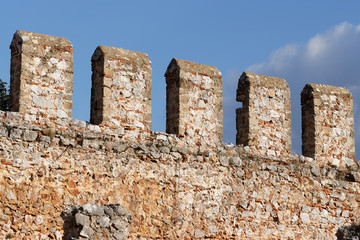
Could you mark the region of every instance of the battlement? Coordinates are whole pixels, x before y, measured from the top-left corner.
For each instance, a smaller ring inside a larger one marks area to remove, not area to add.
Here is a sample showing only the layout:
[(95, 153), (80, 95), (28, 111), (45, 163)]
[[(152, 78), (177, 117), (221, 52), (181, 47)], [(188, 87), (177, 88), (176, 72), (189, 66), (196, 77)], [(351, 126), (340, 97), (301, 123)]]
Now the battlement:
[(151, 129), (151, 93), (152, 89), (151, 74), (152, 71), (150, 61), (146, 54), (131, 51), (113, 47), (99, 46), (95, 51), (92, 57), (92, 69), (91, 108), (91, 113), (90, 122), (93, 124), (102, 124), (108, 126), (118, 132), (123, 133), (125, 139), (136, 138), (144, 139)]
[(72, 44), (67, 39), (20, 31), (16, 31), (11, 45), (11, 81), (10, 85), (11, 111), (0, 111), (0, 225), (0, 239), (141, 239), (197, 239), (212, 238), (235, 239), (309, 239), (317, 237), (324, 239), (353, 236), (352, 231), (359, 228), (360, 170), (354, 158), (354, 128), (352, 96), (348, 90), (338, 87), (314, 84), (306, 85), (301, 95), (303, 130), (303, 156), (291, 153), (291, 132), (290, 89), (285, 79), (244, 72), (240, 77), (235, 99), (243, 104), (236, 112), (236, 145), (222, 143), (223, 119), (222, 82), (221, 72), (214, 67), (172, 58), (166, 72), (166, 133), (151, 132), (151, 109), (152, 71), (149, 57), (145, 54), (112, 47), (100, 46), (95, 49), (92, 60), (91, 114), (89, 123), (72, 118)]
[(277, 157), (286, 155), (291, 150), (291, 115), (290, 92), (289, 86), (285, 80), (280, 78), (265, 76), (244, 72), (239, 79), (236, 100), (243, 103), (243, 107), (236, 110), (237, 122), (237, 128), (236, 143), (251, 147), (254, 151), (263, 156)]
[(167, 99), (166, 112), (167, 110), (166, 132), (187, 137), (189, 143), (201, 144), (201, 142), (210, 146), (215, 146), (222, 142), (223, 122), (222, 95), (222, 77), (220, 71), (214, 67), (176, 59), (173, 59), (169, 65), (165, 74), (167, 86)]
[[(10, 89), (11, 111), (18, 111), (24, 114), (35, 123), (55, 126), (61, 125), (58, 119), (72, 118), (72, 84), (73, 79), (71, 42), (63, 38), (21, 31), (16, 31), (11, 44), (11, 85)], [(99, 46), (91, 58), (92, 68), (91, 109), (90, 123), (96, 125), (108, 132), (112, 132), (124, 140), (146, 140), (151, 130), (151, 108), (152, 72), (150, 58), (145, 54), (113, 47)], [(220, 71), (214, 67), (182, 60), (172, 59), (165, 74), (167, 86), (166, 121), (166, 132), (178, 135), (186, 139), (187, 143), (199, 146), (215, 147), (222, 142), (223, 121), (222, 90), (222, 79)], [(253, 155), (276, 157), (284, 156), (291, 151), (291, 129), (290, 90), (287, 82), (283, 79), (244, 72), (239, 79), (236, 100), (243, 103), (243, 107), (236, 110), (237, 119), (236, 128), (236, 143), (248, 147)], [(341, 88), (312, 85), (307, 85), (302, 93), (303, 133), (303, 152), (305, 156), (323, 159), (330, 156), (341, 161), (330, 161), (335, 165), (354, 157), (354, 142), (352, 104), (351, 94), (346, 90)], [(324, 124), (324, 118), (331, 122)], [(326, 111), (324, 107), (330, 107)], [(334, 143), (329, 147), (330, 142)]]
[(302, 119), (302, 141), (303, 155), (315, 158), (321, 161), (329, 162), (337, 167), (342, 162), (355, 157), (354, 123), (353, 110), (353, 99), (351, 93), (345, 88), (331, 86), (320, 84), (307, 84), (301, 93)]
[(10, 111), (17, 111), (31, 115), (34, 120), (36, 118), (40, 120), (44, 118), (52, 119), (61, 118), (72, 118), (72, 112), (73, 74), (73, 49), (71, 43), (64, 38), (22, 31), (17, 31), (14, 36), (10, 46), (11, 51), (10, 100)]

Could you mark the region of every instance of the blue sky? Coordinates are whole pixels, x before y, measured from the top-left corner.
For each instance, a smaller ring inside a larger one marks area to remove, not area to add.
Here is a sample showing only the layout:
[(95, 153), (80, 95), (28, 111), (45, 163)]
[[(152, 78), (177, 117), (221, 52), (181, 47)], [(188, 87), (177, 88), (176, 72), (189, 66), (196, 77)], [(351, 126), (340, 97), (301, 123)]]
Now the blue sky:
[[(267, 1), (242, 1), (238, 0), (218, 1), (209, 0), (155, 1), (91, 1), (68, 1), (22, 1), (1, 1), (0, 6), (1, 11), (0, 18), (1, 33), (0, 42), (0, 78), (8, 82), (10, 67), (10, 52), (9, 47), (13, 34), (17, 29), (64, 37), (71, 41), (74, 47), (74, 101), (73, 118), (89, 121), (90, 111), (91, 67), (90, 59), (97, 45), (112, 46), (147, 53), (152, 61), (153, 77), (153, 98), (152, 103), (153, 131), (165, 131), (165, 80), (163, 76), (171, 59), (176, 58), (215, 66), (223, 73), (224, 85), (224, 142), (235, 142), (235, 108), (241, 106), (234, 101), (238, 78), (244, 70), (250, 70), (256, 73), (286, 78), (291, 88), (292, 97), (293, 151), (301, 154), (300, 92), (305, 84), (311, 82), (348, 87), (354, 96), (356, 141), (360, 143), (360, 129), (356, 126), (359, 122), (360, 88), (358, 84), (360, 80), (360, 0), (336, 1), (323, 0), (311, 1), (293, 1), (287, 0)], [(357, 143), (357, 152), (360, 152), (360, 144)]]

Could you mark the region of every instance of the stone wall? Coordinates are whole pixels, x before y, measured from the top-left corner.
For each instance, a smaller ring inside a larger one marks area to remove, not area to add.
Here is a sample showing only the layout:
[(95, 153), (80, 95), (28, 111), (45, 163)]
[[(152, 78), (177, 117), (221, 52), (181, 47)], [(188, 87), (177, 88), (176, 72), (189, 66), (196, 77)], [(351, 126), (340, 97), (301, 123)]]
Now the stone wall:
[(307, 84), (304, 88), (301, 94), (302, 118), (302, 141), (303, 155), (316, 158), (320, 162), (329, 163), (335, 166), (346, 165), (345, 162), (353, 162), (355, 155), (354, 127), (353, 108), (353, 101), (351, 93), (347, 89), (343, 88), (320, 84)]
[[(19, 112), (0, 112), (0, 232), (0, 239), (202, 239), (208, 238), (229, 239), (343, 239), (359, 236), (360, 170), (357, 163), (330, 151), (332, 157), (342, 164), (326, 164), (316, 155), (297, 155), (290, 152), (290, 93), (285, 80), (245, 72), (240, 79), (236, 100), (244, 102), (242, 110), (238, 110), (238, 146), (222, 143), (222, 84), (220, 72), (214, 67), (173, 59), (166, 72), (167, 90), (167, 133), (150, 132), (151, 67), (147, 55), (117, 48), (98, 47), (93, 56), (93, 75), (91, 124), (58, 113), (67, 109), (59, 96), (69, 96), (72, 82), (58, 71), (56, 61), (63, 63), (62, 57), (55, 58), (51, 54), (68, 56), (68, 48), (50, 47), (40, 41), (57, 41), (61, 38), (28, 33), (18, 31), (14, 37), (23, 36), (17, 45), (12, 44), (11, 89), (12, 99), (18, 99)], [(351, 140), (352, 112), (351, 95), (344, 89), (324, 87), (318, 88), (323, 104), (304, 112), (306, 119), (313, 117), (308, 126), (316, 126), (331, 119), (328, 105), (336, 116), (330, 132), (344, 131)], [(50, 61), (34, 66), (36, 55), (26, 56), (26, 49), (34, 49), (25, 44), (29, 39), (41, 49), (50, 49), (48, 54), (41, 58)], [(58, 99), (53, 87), (45, 83), (54, 76), (52, 70), (64, 81), (64, 89), (60, 88)], [(303, 108), (318, 106), (316, 93), (303, 95)], [(38, 97), (54, 108), (48, 109), (29, 104)], [(346, 145), (337, 144), (342, 152), (352, 154), (351, 142)], [(306, 143), (318, 142), (317, 137), (323, 137), (320, 132), (306, 138)], [(47, 86), (50, 90), (34, 88), (32, 84), (22, 89), (22, 84), (36, 82), (35, 86)], [(340, 141), (337, 135), (327, 134), (329, 141)], [(35, 74), (46, 66), (50, 67), (44, 75)], [(62, 73), (67, 75), (70, 71), (67, 67)], [(336, 103), (331, 99), (336, 95)]]
[(102, 205), (119, 204), (133, 217), (128, 227), (128, 239), (154, 239), (158, 238), (181, 239), (226, 238), (242, 239), (246, 238), (255, 239), (277, 238), (288, 239), (334, 239), (344, 229), (358, 226), (360, 189), (357, 166), (349, 166), (353, 172), (328, 166), (319, 166), (314, 159), (291, 154), (287, 157), (272, 160), (248, 155), (243, 147), (229, 144), (219, 144), (216, 150), (210, 149), (202, 152), (175, 135), (162, 133), (152, 133), (147, 142), (128, 142), (100, 132), (90, 132), (91, 127), (82, 122), (68, 119), (73, 129), (51, 131), (48, 127), (27, 124), (24, 115), (9, 112), (1, 113), (0, 134), (0, 181), (0, 238), (17, 239), (61, 239), (69, 229), (61, 216), (63, 211), (74, 205), (97, 204)]
[(11, 45), (11, 66), (10, 91), (11, 95), (10, 102), (10, 110), (29, 114), (29, 118), (44, 123), (47, 119), (68, 118), (72, 118), (73, 64), (73, 49), (71, 43), (64, 38), (45, 35), (22, 31), (17, 31), (14, 35)]
[(176, 59), (173, 59), (169, 65), (165, 74), (167, 86), (167, 111), (166, 132), (183, 136), (187, 138), (189, 144), (193, 144), (211, 146), (215, 146), (222, 142), (223, 123), (222, 92), (222, 79), (220, 71), (214, 67)]
[(94, 124), (101, 124), (117, 130), (117, 132), (125, 134), (123, 138), (130, 139), (135, 139), (137, 138), (144, 139), (151, 129), (151, 93), (152, 89), (151, 76), (151, 66), (149, 58), (146, 54), (131, 51), (113, 47), (99, 46), (95, 51), (92, 57), (92, 68), (91, 113), (90, 122)]
[(237, 127), (236, 143), (245, 146), (249, 146), (254, 154), (259, 155), (273, 157), (278, 157), (286, 155), (291, 150), (291, 115), (290, 92), (289, 86), (285, 80), (275, 77), (265, 76), (244, 72), (241, 76), (239, 80), (236, 98), (237, 101), (242, 102), (242, 108), (236, 109), (236, 129)]

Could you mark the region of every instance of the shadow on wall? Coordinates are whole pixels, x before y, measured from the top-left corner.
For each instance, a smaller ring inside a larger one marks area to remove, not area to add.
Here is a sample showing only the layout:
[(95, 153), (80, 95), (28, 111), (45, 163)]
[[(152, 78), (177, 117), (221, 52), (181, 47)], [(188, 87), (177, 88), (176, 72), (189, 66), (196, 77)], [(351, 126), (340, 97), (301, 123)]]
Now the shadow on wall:
[(66, 211), (62, 212), (61, 216), (64, 222), (63, 226), (64, 232), (63, 239), (66, 240), (77, 239), (80, 237), (80, 233), (82, 229), (82, 227), (79, 223), (79, 225), (76, 224), (75, 213), (76, 215), (76, 209), (72, 210), (71, 208), (71, 214), (67, 213)]
[(360, 225), (352, 225), (350, 226), (345, 226), (341, 228), (337, 231), (336, 236), (338, 240), (359, 240), (360, 238)]

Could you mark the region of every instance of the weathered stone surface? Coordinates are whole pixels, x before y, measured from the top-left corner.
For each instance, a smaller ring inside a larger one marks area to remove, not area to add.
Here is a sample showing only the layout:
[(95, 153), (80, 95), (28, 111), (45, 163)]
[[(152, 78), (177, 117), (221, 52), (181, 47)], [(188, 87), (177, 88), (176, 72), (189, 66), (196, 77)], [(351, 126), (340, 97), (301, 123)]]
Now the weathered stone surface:
[(44, 123), (44, 118), (50, 118), (54, 119), (61, 118), (72, 118), (73, 70), (73, 49), (71, 43), (64, 38), (51, 36), (23, 31), (18, 30), (14, 35), (11, 45), (11, 66), (10, 89), (10, 109), (13, 111), (18, 111), (32, 115), (36, 115), (40, 124)]
[(83, 206), (82, 205), (82, 210), (86, 212), (88, 214), (86, 215), (94, 216), (92, 215), (97, 216), (103, 216), (104, 214), (104, 209), (100, 206), (93, 204), (87, 204)]
[(24, 134), (24, 140), (29, 141), (33, 141), (37, 138), (38, 134), (36, 131), (26, 131), (22, 134)]
[(167, 86), (167, 109), (166, 132), (186, 137), (189, 144), (205, 145), (213, 146), (222, 142), (223, 126), (222, 88), (222, 79), (221, 72), (215, 67), (199, 64), (177, 59), (172, 59), (165, 74)]
[(89, 217), (90, 216), (87, 216), (81, 213), (76, 213), (75, 216), (75, 221), (77, 225), (83, 225), (81, 226), (89, 225), (90, 222)]
[(355, 152), (354, 130), (353, 107), (353, 101), (351, 93), (347, 89), (343, 88), (320, 84), (307, 84), (304, 88), (301, 94), (302, 116), (302, 145), (303, 155), (314, 158), (318, 161), (322, 161), (324, 164), (328, 163), (337, 166), (353, 165), (355, 161), (347, 158), (355, 158)]
[(355, 172), (353, 171), (349, 173), (349, 177), (352, 181), (359, 182), (360, 182), (360, 172)]
[[(316, 158), (301, 156), (288, 152), (286, 139), (291, 136), (286, 132), (279, 132), (280, 126), (287, 130), (288, 119), (287, 108), (280, 104), (287, 104), (283, 97), (288, 96), (287, 83), (283, 80), (244, 73), (250, 79), (267, 78), (263, 85), (249, 86), (250, 90), (260, 94), (251, 100), (269, 101), (269, 109), (257, 107), (255, 112), (269, 125), (258, 126), (259, 134), (257, 140), (262, 146), (222, 144), (220, 136), (220, 116), (221, 106), (215, 99), (221, 100), (220, 87), (221, 78), (217, 68), (175, 60), (168, 73), (179, 70), (179, 84), (191, 84), (185, 88), (169, 88), (191, 98), (188, 103), (183, 99), (181, 104), (198, 104), (210, 111), (188, 108), (189, 112), (181, 116), (185, 122), (184, 136), (180, 135), (146, 131), (139, 137), (139, 131), (121, 126), (112, 127), (108, 124), (92, 125), (83, 121), (58, 117), (64, 114), (58, 111), (57, 116), (35, 114), (31, 112), (0, 112), (0, 239), (197, 239), (211, 238), (226, 239), (319, 239), (357, 238), (360, 214), (360, 189), (358, 164), (351, 159), (334, 158), (331, 164), (324, 164)], [(134, 76), (130, 69), (140, 67), (134, 62), (109, 59), (109, 65), (103, 64), (103, 97), (112, 97), (114, 84), (120, 84), (115, 77), (108, 77), (124, 66), (124, 73)], [(29, 86), (31, 93), (35, 97), (31, 101), (37, 108), (46, 104), (41, 94), (42, 89)], [(134, 87), (132, 91), (123, 88), (123, 98), (136, 98), (142, 96), (141, 88)], [(133, 115), (129, 114), (121, 124), (133, 124)], [(31, 52), (32, 48), (22, 43), (24, 53)], [(271, 112), (274, 98), (277, 111)], [(22, 63), (29, 61), (32, 65), (32, 59), (23, 59)], [(134, 137), (124, 137), (127, 131)], [(40, 65), (31, 71), (42, 70)], [(261, 135), (268, 137), (268, 143), (263, 139)], [(168, 81), (173, 84), (170, 73)], [(272, 119), (266, 120), (269, 115)]]
[(237, 145), (249, 146), (254, 154), (262, 156), (275, 157), (284, 156), (291, 150), (291, 115), (290, 92), (289, 86), (285, 80), (279, 78), (259, 75), (247, 72), (244, 72), (240, 77), (237, 90), (236, 100), (242, 103), (242, 108), (236, 109), (236, 126), (237, 130), (236, 141)]
[(241, 166), (242, 162), (240, 158), (241, 157), (231, 157), (229, 160), (229, 162), (230, 166), (234, 166), (239, 167)]
[(64, 230), (64, 240), (81, 239), (91, 239), (96, 240), (109, 239), (126, 239), (128, 232), (128, 228), (132, 218), (130, 213), (125, 210), (121, 205), (107, 205), (88, 204), (81, 206), (74, 206), (66, 208), (62, 213), (62, 217), (64, 221), (64, 226), (67, 226)]
[(151, 129), (151, 106), (152, 76), (151, 63), (147, 54), (111, 47), (103, 46), (99, 46), (95, 51), (92, 57), (92, 69), (91, 114), (90, 122), (94, 124), (102, 124), (114, 129), (123, 129), (124, 133), (123, 139), (144, 139)]
[[(22, 133), (15, 138), (5, 136), (0, 137), (1, 155), (0, 173), (2, 183), (0, 187), (0, 238), (10, 236), (15, 239), (36, 238), (61, 238), (75, 234), (84, 238), (98, 235), (110, 237), (104, 239), (147, 238), (166, 238), (175, 239), (216, 237), (242, 239), (250, 238), (261, 239), (268, 238), (269, 234), (282, 238), (286, 236), (299, 236), (306, 239), (315, 234), (326, 239), (336, 239), (337, 229), (353, 224), (360, 215), (358, 204), (360, 193), (360, 184), (356, 182), (346, 182), (349, 171), (326, 166), (319, 166), (314, 162), (299, 162), (300, 156), (273, 160), (266, 158), (256, 158), (243, 151), (241, 146), (231, 147), (221, 144), (205, 153), (198, 148), (186, 144), (186, 139), (169, 134), (159, 133), (151, 133), (146, 141), (125, 143), (121, 137), (115, 138), (105, 132), (97, 135), (94, 125), (87, 125), (75, 130), (55, 130), (51, 138), (47, 127), (26, 124), (26, 116), (10, 113), (10, 119), (16, 119), (21, 133), (34, 131), (39, 135), (50, 137), (50, 145), (38, 137), (30, 144)], [(61, 137), (77, 142), (77, 145), (62, 145)], [(68, 218), (60, 218), (59, 213), (71, 205), (78, 206), (66, 210)], [(0, 126), (9, 125), (6, 112), (0, 122)], [(104, 207), (111, 203), (122, 204), (109, 207)], [(85, 144), (85, 140), (93, 141), (93, 145)], [(160, 155), (153, 158), (151, 154), (156, 152)], [(82, 140), (78, 140), (80, 129)], [(69, 124), (64, 119), (62, 125)], [(86, 204), (95, 202), (99, 204), (93, 205)], [(162, 150), (165, 147), (171, 151)]]

